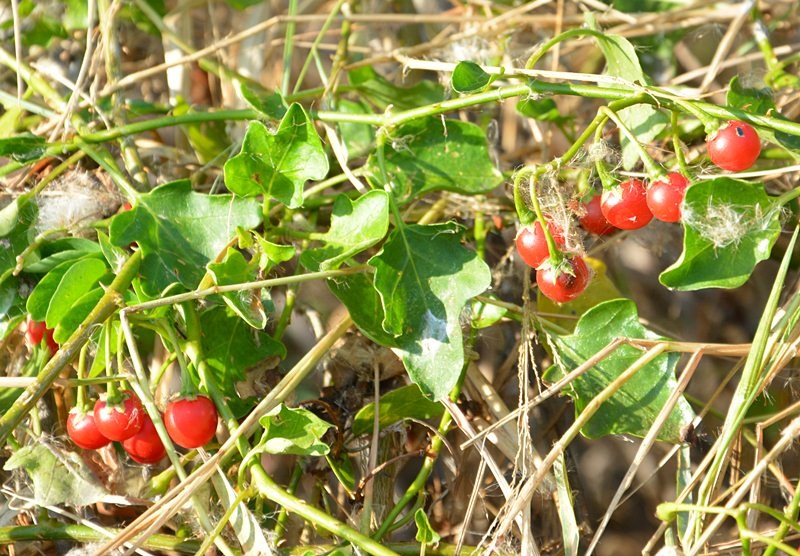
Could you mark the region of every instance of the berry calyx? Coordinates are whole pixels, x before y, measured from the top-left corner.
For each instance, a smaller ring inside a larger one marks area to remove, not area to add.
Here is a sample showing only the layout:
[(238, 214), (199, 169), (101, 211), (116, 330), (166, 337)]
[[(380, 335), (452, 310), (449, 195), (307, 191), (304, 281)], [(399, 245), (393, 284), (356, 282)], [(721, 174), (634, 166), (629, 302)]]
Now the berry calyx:
[(630, 179), (611, 189), (604, 190), (601, 197), (601, 207), (602, 213), (610, 224), (620, 229), (629, 230), (639, 229), (647, 225), (652, 220), (653, 215), (647, 205), (645, 183), (638, 179)]
[(583, 214), (578, 218), (581, 225), (587, 232), (602, 236), (612, 234), (617, 230), (606, 218), (602, 212), (600, 195), (595, 195), (587, 202), (581, 203)]
[(742, 171), (751, 167), (759, 157), (761, 149), (760, 139), (755, 129), (750, 125), (741, 121), (730, 121), (707, 138), (707, 149), (709, 157), (714, 164), (723, 170), (734, 171)]
[(189, 449), (204, 446), (214, 437), (217, 426), (218, 414), (214, 403), (208, 398), (204, 396), (198, 396), (193, 399), (183, 398), (172, 401), (168, 404), (164, 416), (164, 422), (170, 438), (179, 446)]
[(647, 205), (655, 218), (665, 222), (678, 222), (681, 217), (681, 205), (685, 196), (685, 192), (689, 185), (689, 181), (683, 174), (676, 172), (671, 172), (664, 177), (652, 183), (647, 191), (646, 197)]
[(537, 270), (536, 277), (537, 284), (541, 293), (548, 298), (559, 303), (567, 302), (576, 298), (586, 289), (591, 276), (591, 272), (582, 257), (577, 256), (572, 258), (568, 258), (559, 266), (546, 266)]
[(106, 400), (98, 400), (95, 404), (93, 414), (96, 425), (101, 434), (110, 440), (122, 441), (133, 436), (140, 431), (144, 423), (146, 414), (139, 399), (131, 391), (123, 391), (125, 398), (120, 404), (108, 405)]
[[(540, 223), (537, 221), (531, 225), (523, 227), (518, 234), (515, 240), (516, 248), (520, 256), (527, 265), (535, 269), (551, 256), (543, 229)], [(556, 229), (552, 222), (548, 222), (547, 225), (553, 239), (558, 247), (563, 247), (564, 243), (564, 239), (563, 232)]]
[(67, 421), (67, 433), (71, 440), (78, 446), (84, 449), (91, 450), (98, 449), (109, 444), (111, 440), (103, 435), (98, 429), (92, 412), (86, 413), (75, 408), (70, 411)]
[(141, 428), (136, 434), (124, 440), (122, 444), (124, 449), (133, 460), (141, 464), (147, 465), (156, 463), (162, 459), (166, 454), (166, 450), (150, 417), (145, 414)]

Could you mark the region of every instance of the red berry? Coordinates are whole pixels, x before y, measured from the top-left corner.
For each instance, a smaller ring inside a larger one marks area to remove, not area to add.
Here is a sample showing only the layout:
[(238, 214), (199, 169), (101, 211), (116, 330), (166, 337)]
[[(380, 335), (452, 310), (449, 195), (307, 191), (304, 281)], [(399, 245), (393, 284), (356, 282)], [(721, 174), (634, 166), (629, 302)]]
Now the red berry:
[(120, 210), (121, 212), (128, 211), (132, 210), (132, 206), (131, 203), (126, 201), (126, 202), (123, 203)]
[(111, 440), (101, 434), (96, 425), (93, 413), (84, 413), (75, 407), (69, 414), (67, 421), (67, 431), (70, 438), (75, 444), (84, 449), (91, 450), (98, 449), (109, 444)]
[(684, 175), (676, 172), (671, 172), (665, 177), (653, 182), (648, 189), (646, 196), (647, 204), (654, 217), (665, 222), (676, 222), (680, 220), (681, 216), (681, 207), (689, 181)]
[(537, 284), (542, 294), (552, 300), (561, 303), (570, 301), (578, 297), (587, 287), (590, 277), (590, 271), (582, 257), (575, 257), (565, 260), (563, 265), (556, 267), (547, 266), (537, 270), (536, 277)]
[[(542, 226), (537, 220), (533, 225), (523, 227), (518, 234), (515, 241), (517, 250), (521, 258), (532, 268), (536, 268), (551, 256)], [(558, 247), (563, 247), (564, 243), (564, 239), (563, 232), (556, 229), (552, 222), (548, 222), (548, 228), (555, 242)]]
[(751, 167), (759, 157), (761, 146), (758, 134), (753, 127), (743, 121), (730, 121), (707, 138), (707, 148), (710, 159), (715, 165), (724, 170), (733, 171), (742, 171)]
[(611, 189), (604, 190), (601, 199), (601, 207), (602, 213), (611, 225), (621, 229), (630, 230), (642, 228), (650, 222), (653, 216), (647, 205), (645, 183), (637, 179), (630, 179)]
[(29, 317), (27, 323), (27, 338), (30, 344), (33, 346), (40, 344), (47, 328), (45, 322), (35, 321)]
[(601, 195), (595, 195), (587, 202), (581, 203), (584, 214), (579, 217), (579, 222), (586, 231), (598, 235), (609, 235), (615, 232), (616, 228), (608, 222), (602, 212), (601, 205)]
[(51, 355), (55, 355), (59, 348), (59, 346), (54, 339), (54, 330), (47, 327), (45, 337), (47, 345), (50, 351)]
[(166, 451), (160, 438), (150, 417), (145, 414), (143, 419), (143, 423), (139, 432), (123, 441), (123, 447), (132, 459), (141, 464), (154, 464), (161, 460), (165, 455)]
[(106, 400), (98, 400), (94, 407), (94, 417), (96, 425), (101, 434), (112, 440), (121, 441), (131, 437), (140, 431), (143, 425), (146, 414), (138, 398), (131, 391), (124, 391), (126, 396), (122, 404), (116, 405), (107, 405)]
[(218, 413), (214, 403), (208, 398), (204, 396), (199, 396), (194, 399), (178, 399), (169, 403), (164, 414), (164, 422), (170, 438), (178, 445), (187, 449), (200, 447), (205, 445), (214, 437), (217, 426)]

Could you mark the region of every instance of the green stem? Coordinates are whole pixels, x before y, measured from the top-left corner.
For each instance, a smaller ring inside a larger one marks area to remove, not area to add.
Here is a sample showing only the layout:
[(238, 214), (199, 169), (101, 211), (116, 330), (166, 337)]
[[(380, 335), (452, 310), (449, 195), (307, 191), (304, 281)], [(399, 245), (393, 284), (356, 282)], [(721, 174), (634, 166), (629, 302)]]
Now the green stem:
[(529, 70), (534, 68), (537, 62), (554, 46), (559, 43), (574, 37), (588, 36), (605, 39), (606, 35), (601, 32), (585, 28), (579, 28), (566, 31), (552, 38), (541, 46), (530, 56), (525, 65), (525, 69)]
[(691, 175), (687, 163), (682, 147), (680, 139), (679, 114), (678, 112), (674, 110), (670, 112), (670, 121), (672, 133), (673, 148), (676, 160), (681, 173), (688, 178)]
[(297, 0), (289, 0), (288, 13), (290, 18), (286, 25), (286, 30), (283, 55), (283, 67), (281, 85), (281, 92), (284, 97), (289, 93), (289, 81), (291, 76), (293, 47), (295, 28), (295, 22), (292, 18), (296, 15), (298, 6)]
[[(78, 411), (85, 414), (89, 410), (86, 397), (86, 386), (80, 381), (77, 387), (76, 404)], [(86, 363), (86, 353), (88, 349), (88, 342), (80, 349), (78, 363), (76, 370), (78, 381), (82, 380), (85, 375)]]
[[(106, 529), (102, 531), (84, 525), (64, 524), (40, 524), (42, 525), (0, 527), (0, 544), (12, 544), (27, 541), (56, 541), (60, 540), (73, 541), (83, 544), (102, 541), (117, 535), (122, 531), (115, 529)], [(185, 540), (174, 536), (162, 534), (156, 534), (148, 537), (142, 544), (145, 549), (171, 552), (173, 551), (186, 554), (194, 554), (201, 544), (195, 540)]]
[(163, 319), (161, 323), (172, 347), (176, 359), (179, 365), (181, 377), (181, 382), (180, 397), (192, 399), (197, 396), (198, 391), (194, 384), (184, 355), (184, 350), (180, 343), (172, 322)]
[(202, 556), (206, 554), (217, 537), (219, 537), (225, 527), (230, 520), (239, 505), (240, 504), (254, 496), (255, 491), (252, 487), (241, 491), (229, 506), (212, 531), (207, 535), (202, 544), (195, 552), (196, 556)]
[(276, 485), (264, 469), (260, 462), (254, 460), (250, 467), (253, 483), (261, 495), (292, 512), (297, 514), (306, 520), (346, 540), (366, 552), (375, 556), (397, 556), (397, 553), (354, 529), (325, 512), (290, 494)]
[(564, 256), (561, 252), (553, 237), (547, 222), (542, 212), (536, 189), (536, 184), (538, 177), (537, 173), (534, 173), (529, 176), (529, 189), (532, 205), (538, 221), (543, 231), (549, 252), (549, 261), (553, 268), (558, 268), (564, 260)]
[[(285, 531), (286, 522), (288, 521), (288, 512), (286, 507), (281, 507), (276, 522), (274, 532), (276, 543), (281, 540)], [(294, 495), (298, 485), (303, 475), (303, 467), (298, 461), (295, 465), (286, 490), (290, 495)]]
[(128, 287), (138, 271), (142, 256), (141, 251), (136, 251), (119, 270), (116, 277), (108, 287), (96, 306), (44, 367), (38, 375), (35, 383), (24, 390), (11, 407), (0, 418), (0, 446), (4, 443), (33, 407), (41, 398), (66, 366), (71, 361), (94, 332), (96, 326), (102, 323), (115, 312), (123, 300), (122, 294)]

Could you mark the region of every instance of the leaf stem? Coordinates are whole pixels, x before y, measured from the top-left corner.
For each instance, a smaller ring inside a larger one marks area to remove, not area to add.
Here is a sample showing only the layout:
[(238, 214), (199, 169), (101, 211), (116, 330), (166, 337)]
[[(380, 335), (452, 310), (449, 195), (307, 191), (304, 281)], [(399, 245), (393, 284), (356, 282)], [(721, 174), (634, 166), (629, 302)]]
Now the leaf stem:
[(662, 167), (652, 158), (636, 137), (618, 116), (616, 112), (605, 106), (599, 108), (598, 113), (602, 114), (615, 123), (622, 133), (634, 147), (637, 151), (651, 180), (655, 180), (663, 177), (666, 173)]

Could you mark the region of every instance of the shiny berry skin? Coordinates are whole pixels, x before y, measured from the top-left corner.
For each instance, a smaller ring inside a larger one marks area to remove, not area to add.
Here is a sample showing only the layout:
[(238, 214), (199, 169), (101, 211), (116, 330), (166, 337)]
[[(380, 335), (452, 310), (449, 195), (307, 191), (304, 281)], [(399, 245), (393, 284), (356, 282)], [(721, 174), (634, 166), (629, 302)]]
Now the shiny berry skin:
[[(540, 223), (537, 220), (534, 224), (523, 227), (518, 234), (515, 241), (517, 251), (525, 263), (532, 268), (536, 268), (549, 258), (550, 254), (544, 232)], [(558, 247), (563, 247), (564, 243), (563, 232), (556, 230), (554, 225), (548, 221), (548, 228), (555, 242)]]
[(189, 449), (204, 446), (214, 437), (217, 426), (218, 413), (214, 403), (208, 398), (204, 396), (199, 396), (194, 399), (178, 399), (169, 403), (164, 414), (164, 422), (170, 438), (179, 446)]
[(84, 413), (74, 408), (69, 414), (67, 421), (67, 432), (70, 438), (75, 444), (84, 449), (91, 450), (98, 449), (109, 444), (111, 440), (104, 436), (98, 429), (95, 422), (93, 413)]
[(707, 151), (712, 162), (721, 169), (735, 172), (749, 169), (759, 157), (761, 146), (758, 134), (753, 127), (743, 121), (730, 121), (707, 138)]
[(647, 205), (645, 183), (637, 179), (630, 179), (611, 189), (604, 190), (601, 197), (601, 207), (602, 213), (610, 224), (620, 229), (631, 230), (642, 228), (652, 220), (653, 215)]
[(141, 464), (154, 464), (160, 461), (165, 455), (166, 451), (160, 438), (150, 417), (145, 413), (142, 426), (138, 433), (124, 440), (122, 444), (124, 449), (133, 460)]
[(131, 437), (140, 431), (144, 423), (146, 414), (139, 399), (131, 391), (124, 391), (126, 396), (122, 404), (114, 406), (108, 406), (105, 400), (98, 400), (95, 404), (93, 413), (96, 425), (101, 434), (112, 440), (121, 441)]
[(685, 192), (689, 185), (689, 180), (683, 175), (673, 171), (666, 176), (652, 183), (648, 189), (646, 197), (648, 207), (656, 219), (666, 222), (678, 222), (681, 217), (681, 204), (685, 196)]
[(548, 298), (559, 303), (568, 302), (578, 297), (586, 288), (589, 282), (591, 275), (590, 271), (582, 257), (575, 257), (566, 260), (563, 267), (555, 268), (548, 266), (537, 270), (536, 277), (537, 284), (541, 293)]
[(52, 356), (58, 351), (59, 347), (53, 338), (54, 330), (47, 327), (45, 322), (34, 321), (28, 317), (27, 326), (27, 338), (30, 344), (33, 346), (40, 344), (44, 338)]
[(42, 340), (47, 328), (45, 322), (33, 321), (29, 316), (27, 323), (27, 339), (32, 346), (38, 345)]
[(613, 234), (618, 229), (611, 225), (602, 213), (601, 204), (601, 195), (595, 195), (587, 202), (581, 203), (584, 213), (579, 219), (581, 226), (588, 232), (601, 236)]

